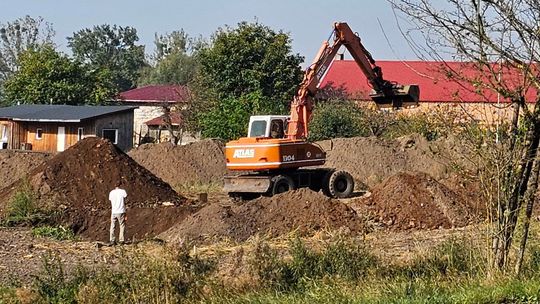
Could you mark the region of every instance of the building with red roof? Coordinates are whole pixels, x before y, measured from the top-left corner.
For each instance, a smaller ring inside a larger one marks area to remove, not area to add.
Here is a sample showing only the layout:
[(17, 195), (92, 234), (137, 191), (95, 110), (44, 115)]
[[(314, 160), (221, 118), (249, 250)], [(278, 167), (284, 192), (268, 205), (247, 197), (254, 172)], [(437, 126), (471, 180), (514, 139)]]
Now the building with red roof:
[[(153, 142), (157, 142), (170, 141), (172, 137), (171, 131), (177, 138), (182, 135), (178, 144), (184, 144), (195, 141), (199, 138), (195, 136), (190, 133), (183, 132), (182, 127), (182, 115), (178, 112), (172, 112), (168, 114), (165, 114), (145, 122), (145, 124), (148, 128), (148, 132), (147, 136), (153, 139)], [(167, 115), (170, 120), (168, 123), (167, 119)]]
[(136, 105), (145, 104), (179, 103), (186, 102), (189, 97), (189, 91), (186, 86), (176, 85), (149, 85), (120, 93), (119, 99), (123, 103), (138, 104)]
[(178, 118), (178, 125), (175, 127), (181, 129), (179, 125), (180, 119), (180, 113), (174, 113), (184, 107), (190, 97), (189, 90), (186, 86), (178, 85), (149, 85), (120, 93), (118, 102), (125, 105), (134, 105), (138, 106), (134, 114), (134, 143), (139, 144), (145, 141), (152, 141), (159, 142), (168, 138), (165, 132), (160, 132), (164, 128), (161, 122), (163, 122), (164, 108), (167, 107), (171, 109), (173, 117)]
[[(506, 111), (509, 100), (488, 89), (476, 87), (468, 82), (452, 79), (444, 72), (449, 69), (460, 72), (460, 76), (468, 79), (487, 80), (487, 73), (480, 71), (471, 64), (460, 62), (448, 62), (404, 61), (377, 61), (377, 65), (382, 68), (384, 78), (404, 85), (409, 84), (417, 84), (420, 88), (420, 105), (416, 111), (430, 111), (434, 108), (458, 108), (473, 112), (479, 112), (473, 115), (479, 119), (490, 119), (483, 116), (486, 115), (492, 117), (496, 114), (505, 116), (510, 114), (510, 110)], [(367, 79), (354, 60), (334, 60), (328, 69), (320, 84), (321, 88), (329, 87), (338, 88), (344, 91), (352, 98), (356, 100), (370, 100), (369, 95), (371, 88)], [(508, 87), (515, 87), (521, 85), (519, 75), (505, 70), (500, 76)], [(532, 102), (536, 99), (536, 92), (531, 89), (526, 95), (527, 101)], [(505, 112), (501, 114), (501, 109)]]

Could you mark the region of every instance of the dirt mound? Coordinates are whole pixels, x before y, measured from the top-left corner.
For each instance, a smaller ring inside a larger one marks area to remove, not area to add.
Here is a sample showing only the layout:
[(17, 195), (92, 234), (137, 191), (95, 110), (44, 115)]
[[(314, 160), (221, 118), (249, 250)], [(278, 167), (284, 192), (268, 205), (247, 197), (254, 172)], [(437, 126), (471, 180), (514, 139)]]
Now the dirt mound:
[(177, 241), (188, 238), (198, 240), (226, 237), (238, 241), (243, 241), (259, 233), (272, 236), (277, 236), (297, 229), (301, 233), (307, 233), (325, 228), (332, 229), (337, 229), (345, 226), (353, 232), (357, 232), (363, 230), (363, 222), (357, 215), (355, 211), (338, 200), (334, 200), (305, 188), (294, 191), (287, 192), (273, 197), (264, 197), (238, 205), (227, 205), (213, 204), (206, 207), (194, 214), (178, 225), (159, 235), (164, 239), (170, 241)]
[(192, 184), (199, 183), (203, 184), (214, 183), (222, 183), (226, 170), (224, 154), (224, 145), (221, 141), (213, 140), (202, 140), (202, 141), (190, 143), (182, 146), (175, 146), (170, 143), (152, 144), (146, 144), (130, 151), (129, 155), (140, 164), (174, 187), (183, 184)]
[(10, 150), (0, 150), (0, 166), (1, 170), (0, 179), (0, 189), (8, 186), (14, 182), (27, 175), (30, 171), (38, 166), (46, 160), (53, 156), (49, 153), (34, 152)]
[[(151, 221), (155, 216), (148, 212), (149, 208), (157, 214), (168, 214), (185, 215), (185, 199), (179, 195), (166, 183), (141, 166), (107, 140), (94, 137), (85, 139), (61, 153), (46, 161), (32, 171), (29, 175), (29, 183), (36, 193), (38, 204), (56, 210), (64, 210), (62, 220), (73, 227), (77, 232), (90, 237), (96, 236), (104, 228), (92, 224), (102, 220), (109, 221), (110, 205), (108, 195), (117, 181), (121, 181), (128, 194), (127, 203), (131, 227), (141, 227), (128, 232), (128, 237), (150, 235), (161, 232), (176, 222), (178, 217), (171, 221), (164, 221), (158, 224), (163, 227), (156, 230), (156, 223)], [(3, 193), (2, 198), (10, 197), (18, 187), (15, 185)], [(161, 206), (165, 202), (173, 203), (173, 206)], [(139, 213), (148, 213), (148, 216), (139, 216)]]
[(392, 140), (380, 139), (373, 137), (342, 138), (318, 142), (327, 153), (327, 160), (325, 166), (338, 168), (349, 172), (354, 178), (370, 187), (374, 187), (386, 178), (401, 172), (412, 171), (424, 172), (438, 180), (448, 177), (448, 159), (440, 155), (440, 149), (449, 150), (448, 142), (429, 142), (420, 135), (415, 135)]
[(476, 214), (473, 208), (467, 204), (465, 199), (431, 177), (424, 173), (416, 172), (414, 173), (400, 173), (389, 178), (374, 188), (370, 197), (359, 200), (366, 206), (368, 211), (375, 215), (377, 221), (389, 228), (394, 230), (417, 229), (428, 229), (461, 227), (471, 223), (475, 219)]

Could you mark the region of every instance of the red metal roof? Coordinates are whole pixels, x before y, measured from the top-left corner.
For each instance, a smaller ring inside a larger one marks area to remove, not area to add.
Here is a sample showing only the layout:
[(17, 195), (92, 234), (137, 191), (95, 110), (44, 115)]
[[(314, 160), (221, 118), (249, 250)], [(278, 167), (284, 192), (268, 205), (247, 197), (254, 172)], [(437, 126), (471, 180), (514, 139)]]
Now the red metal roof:
[[(427, 102), (497, 102), (497, 93), (487, 89), (480, 90), (468, 83), (459, 83), (448, 78), (442, 71), (442, 63), (438, 62), (414, 61), (377, 61), (377, 65), (382, 68), (384, 78), (403, 85), (410, 84), (417, 84), (420, 88), (420, 101)], [(371, 89), (366, 78), (353, 60), (335, 60), (329, 68), (321, 83), (320, 87), (331, 86), (337, 88), (343, 88), (349, 95), (359, 99), (369, 99), (368, 95)], [(462, 72), (464, 77), (482, 79), (482, 73), (470, 64), (459, 62), (446, 62), (451, 69)], [(501, 77), (509, 87), (516, 87), (520, 78), (515, 72), (503, 72)], [(537, 93), (531, 88), (527, 93), (527, 102), (533, 102)], [(501, 102), (507, 101), (500, 97)]]
[(151, 85), (133, 89), (120, 93), (120, 99), (126, 102), (135, 103), (152, 103), (175, 102), (185, 102), (189, 96), (189, 92), (187, 87), (179, 85)]
[[(161, 115), (163, 116), (157, 117), (146, 122), (144, 123), (148, 126), (165, 126), (165, 120), (164, 122), (165, 115)], [(172, 112), (171, 114), (170, 112), (171, 122), (173, 126), (179, 126), (182, 120), (180, 113), (176, 112)]]

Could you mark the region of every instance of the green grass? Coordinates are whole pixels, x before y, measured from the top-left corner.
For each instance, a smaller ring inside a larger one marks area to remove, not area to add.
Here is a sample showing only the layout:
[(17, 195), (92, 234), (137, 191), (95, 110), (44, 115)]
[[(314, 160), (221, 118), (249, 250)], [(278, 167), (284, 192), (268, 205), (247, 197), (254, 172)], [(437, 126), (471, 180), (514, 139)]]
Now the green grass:
[(536, 279), (520, 280), (500, 280), (489, 283), (484, 283), (476, 281), (464, 281), (454, 282), (426, 280), (418, 280), (406, 282), (397, 282), (390, 280), (380, 280), (361, 282), (356, 286), (338, 281), (322, 282), (311, 282), (309, 288), (301, 292), (279, 292), (267, 291), (242, 294), (228, 294), (216, 295), (204, 301), (206, 303), (226, 304), (233, 303), (361, 303), (435, 303), (469, 303), (473, 304), (486, 303), (538, 303), (540, 298), (540, 280)]
[(74, 240), (75, 238), (74, 232), (70, 229), (62, 226), (55, 227), (49, 226), (42, 226), (40, 227), (34, 227), (31, 231), (33, 236), (38, 237), (44, 237), (53, 239), (58, 240)]
[(4, 304), (19, 303), (16, 293), (16, 289), (12, 287), (4, 287), (0, 286), (0, 304)]
[[(520, 279), (502, 276), (487, 279), (485, 266), (487, 262), (483, 253), (469, 239), (454, 238), (405, 264), (383, 263), (358, 241), (341, 236), (335, 236), (318, 244), (309, 245), (298, 238), (291, 239), (285, 252), (279, 251), (264, 241), (258, 241), (245, 260), (245, 270), (251, 274), (248, 286), (239, 287), (227, 286), (227, 278), (219, 277), (216, 258), (204, 258), (191, 254), (187, 247), (165, 247), (165, 253), (157, 257), (146, 255), (141, 249), (134, 252), (124, 252), (117, 267), (90, 270), (80, 269), (71, 274), (66, 274), (60, 259), (52, 255), (45, 257), (42, 272), (34, 279), (33, 290), (38, 302), (50, 303), (273, 303), (540, 303), (540, 275), (538, 271), (540, 255), (534, 247), (530, 250), (525, 266), (526, 270)], [(13, 288), (0, 289), (0, 301), (11, 299), (16, 295)]]

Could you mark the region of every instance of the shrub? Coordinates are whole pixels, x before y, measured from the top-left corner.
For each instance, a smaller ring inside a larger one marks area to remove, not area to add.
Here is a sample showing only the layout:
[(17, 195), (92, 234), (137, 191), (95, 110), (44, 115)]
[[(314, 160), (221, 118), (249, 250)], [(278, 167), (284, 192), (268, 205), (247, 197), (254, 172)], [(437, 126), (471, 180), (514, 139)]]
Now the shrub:
[(366, 129), (361, 123), (362, 111), (358, 106), (351, 102), (347, 101), (330, 101), (318, 104), (314, 111), (312, 119), (310, 123), (309, 136), (310, 140), (315, 141), (341, 137), (368, 136), (370, 135), (369, 129)]
[(24, 181), (9, 201), (6, 210), (6, 215), (2, 223), (7, 226), (26, 225), (33, 225), (46, 220), (48, 215), (36, 205), (36, 198), (35, 194), (28, 183)]

